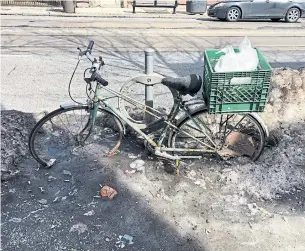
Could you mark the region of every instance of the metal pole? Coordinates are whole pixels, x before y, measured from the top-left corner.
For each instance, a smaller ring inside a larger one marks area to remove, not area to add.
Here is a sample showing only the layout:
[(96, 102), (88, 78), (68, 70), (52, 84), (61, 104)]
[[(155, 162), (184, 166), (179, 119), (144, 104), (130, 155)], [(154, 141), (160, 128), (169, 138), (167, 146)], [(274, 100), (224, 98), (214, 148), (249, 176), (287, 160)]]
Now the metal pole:
[(136, 4), (136, 0), (134, 0), (133, 3), (133, 13), (135, 13)]
[[(150, 48), (145, 50), (145, 73), (146, 75), (150, 75), (153, 74), (154, 60), (154, 50)], [(146, 85), (145, 88), (145, 105), (153, 108), (153, 86), (150, 86)], [(147, 113), (145, 115), (145, 119), (146, 123), (149, 123), (153, 121), (153, 116)]]

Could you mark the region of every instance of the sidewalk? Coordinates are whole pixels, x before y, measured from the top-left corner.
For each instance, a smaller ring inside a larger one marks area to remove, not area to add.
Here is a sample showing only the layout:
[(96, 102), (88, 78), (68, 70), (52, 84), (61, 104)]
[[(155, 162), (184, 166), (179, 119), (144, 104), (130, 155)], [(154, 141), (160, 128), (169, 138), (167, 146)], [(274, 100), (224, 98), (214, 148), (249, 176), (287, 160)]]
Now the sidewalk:
[(132, 18), (160, 18), (183, 19), (195, 19), (199, 18), (206, 17), (206, 13), (202, 15), (190, 15), (186, 13), (185, 9), (185, 5), (177, 6), (177, 14), (172, 14), (172, 8), (136, 8), (136, 14), (132, 13), (132, 8), (103, 8), (99, 7), (93, 8), (76, 8), (76, 13), (64, 13), (62, 7), (35, 7), (5, 6), (1, 6), (0, 15), (12, 15), (35, 16), (49, 16), (72, 17), (93, 17)]

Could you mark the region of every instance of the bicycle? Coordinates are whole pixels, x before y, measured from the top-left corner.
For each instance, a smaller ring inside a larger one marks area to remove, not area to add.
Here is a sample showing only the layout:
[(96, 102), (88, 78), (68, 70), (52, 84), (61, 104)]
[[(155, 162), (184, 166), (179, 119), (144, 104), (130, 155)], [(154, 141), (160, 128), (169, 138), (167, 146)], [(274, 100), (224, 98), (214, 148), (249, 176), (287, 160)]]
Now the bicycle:
[[(208, 113), (205, 98), (195, 98), (188, 100), (183, 100), (185, 95), (195, 96), (201, 88), (202, 80), (200, 76), (194, 74), (181, 78), (155, 77), (151, 83), (161, 83), (169, 88), (174, 100), (174, 104), (169, 114), (165, 114), (153, 108), (139, 102), (108, 87), (108, 81), (103, 78), (100, 72), (105, 64), (101, 56), (97, 59), (91, 56), (94, 42), (90, 41), (87, 48), (84, 52), (79, 48), (79, 55), (78, 62), (69, 82), (69, 94), (71, 99), (79, 104), (63, 105), (58, 109), (48, 114), (38, 121), (31, 133), (29, 139), (29, 147), (31, 155), (43, 166), (50, 167), (57, 162), (63, 162), (82, 157), (81, 153), (90, 154), (95, 153), (100, 156), (112, 156), (117, 152), (126, 131), (126, 125), (142, 137), (148, 150), (156, 156), (177, 162), (184, 158), (191, 159), (196, 158), (200, 159), (206, 153), (215, 154), (221, 157), (228, 157), (245, 156), (254, 161), (258, 159), (263, 150), (268, 131), (257, 114), (237, 114), (215, 115)], [(71, 97), (70, 88), (73, 77), (79, 63), (83, 56), (87, 57), (92, 65), (84, 71), (84, 81), (86, 82), (87, 104), (80, 104)], [(145, 125), (134, 120), (127, 114), (108, 102), (112, 98), (119, 100), (124, 100), (141, 107), (149, 114), (156, 119), (150, 123)], [(104, 90), (113, 95), (109, 97), (103, 97)]]

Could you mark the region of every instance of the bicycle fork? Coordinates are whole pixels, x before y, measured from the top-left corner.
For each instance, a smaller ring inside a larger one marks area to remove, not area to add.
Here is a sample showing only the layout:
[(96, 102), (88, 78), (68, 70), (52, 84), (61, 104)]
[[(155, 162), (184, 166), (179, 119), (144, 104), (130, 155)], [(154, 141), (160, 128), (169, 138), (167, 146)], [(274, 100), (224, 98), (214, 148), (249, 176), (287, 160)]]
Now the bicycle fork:
[[(93, 108), (91, 111), (91, 104), (88, 104), (89, 110), (90, 113), (89, 118), (85, 126), (78, 135), (77, 141), (82, 145), (87, 140), (91, 133), (93, 129), (97, 116), (97, 114), (99, 106), (99, 102), (98, 98), (101, 92), (101, 87), (100, 89), (99, 83), (96, 88), (95, 93), (93, 100)], [(88, 130), (88, 134), (84, 137), (86, 138), (82, 138), (86, 130)]]

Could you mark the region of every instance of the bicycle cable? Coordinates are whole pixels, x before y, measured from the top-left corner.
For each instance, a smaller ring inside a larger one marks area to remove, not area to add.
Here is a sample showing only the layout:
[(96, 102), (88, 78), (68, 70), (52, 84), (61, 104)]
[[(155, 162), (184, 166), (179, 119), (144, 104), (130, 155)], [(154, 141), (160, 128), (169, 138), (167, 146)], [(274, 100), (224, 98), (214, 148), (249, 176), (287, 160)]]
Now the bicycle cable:
[(73, 98), (71, 94), (71, 84), (76, 71), (81, 59), (79, 59), (73, 72), (72, 76), (71, 76), (68, 88), (69, 98), (70, 96), (71, 100), (80, 105), (86, 105), (84, 104), (79, 102), (74, 99)]
[[(95, 93), (92, 88), (92, 84), (87, 83), (86, 88), (86, 94), (89, 100), (93, 101), (93, 98), (91, 98), (89, 92), (88, 94), (88, 90), (94, 93)], [(86, 76), (86, 72), (92, 68), (88, 68), (84, 71), (83, 76), (84, 80)], [(89, 89), (88, 87), (89, 85)]]

